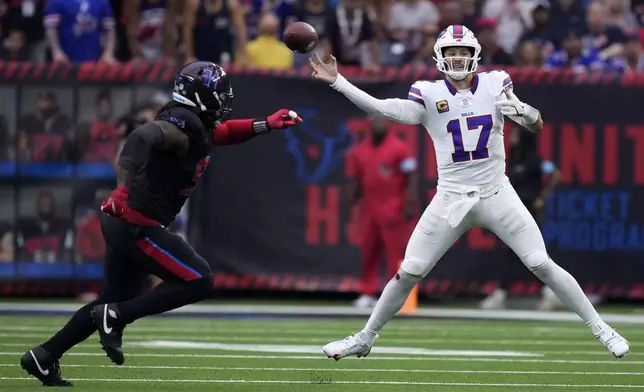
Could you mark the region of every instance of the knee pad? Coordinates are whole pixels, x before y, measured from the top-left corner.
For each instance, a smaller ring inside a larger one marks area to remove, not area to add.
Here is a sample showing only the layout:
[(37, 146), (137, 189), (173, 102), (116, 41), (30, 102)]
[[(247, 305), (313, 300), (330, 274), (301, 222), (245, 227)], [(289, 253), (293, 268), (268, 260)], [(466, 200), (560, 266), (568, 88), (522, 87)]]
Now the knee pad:
[(550, 258), (546, 251), (542, 250), (538, 250), (530, 253), (526, 256), (521, 259), (524, 264), (530, 271), (535, 272), (542, 269), (547, 266), (548, 263), (551, 262)]
[(412, 276), (419, 277), (419, 280), (423, 278), (432, 269), (433, 265), (424, 260), (413, 256), (407, 256), (401, 264), (400, 271), (403, 271), (407, 274)]

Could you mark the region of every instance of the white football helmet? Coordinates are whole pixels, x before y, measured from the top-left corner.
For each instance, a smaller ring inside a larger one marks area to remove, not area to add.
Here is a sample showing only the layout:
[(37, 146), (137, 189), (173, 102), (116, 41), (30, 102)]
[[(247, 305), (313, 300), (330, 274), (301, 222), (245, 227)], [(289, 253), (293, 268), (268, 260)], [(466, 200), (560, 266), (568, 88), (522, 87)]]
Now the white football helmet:
[[(473, 32), (464, 25), (450, 25), (439, 34), (434, 47), (435, 55), (434, 59), (438, 70), (455, 80), (462, 80), (468, 75), (476, 71), (480, 57), (481, 47)], [(448, 61), (443, 54), (444, 50), (450, 47), (462, 47), (471, 48), (473, 53), (471, 57), (450, 57)]]

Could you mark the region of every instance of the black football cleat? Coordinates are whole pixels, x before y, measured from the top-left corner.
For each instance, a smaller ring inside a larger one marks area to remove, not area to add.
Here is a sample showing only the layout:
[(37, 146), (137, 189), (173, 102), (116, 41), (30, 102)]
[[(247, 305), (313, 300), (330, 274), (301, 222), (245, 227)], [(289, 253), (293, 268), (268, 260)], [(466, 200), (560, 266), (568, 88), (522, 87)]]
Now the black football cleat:
[(114, 304), (101, 304), (94, 307), (92, 311), (92, 316), (99, 333), (102, 346), (108, 357), (117, 365), (122, 365), (125, 360), (122, 348), (122, 337), (124, 326), (119, 321), (119, 312)]
[(36, 378), (43, 383), (44, 386), (57, 387), (73, 387), (72, 383), (61, 378), (61, 374), (59, 362), (58, 360), (52, 360), (52, 355), (40, 346), (36, 346), (23, 355), (21, 359), (21, 366), (29, 374)]

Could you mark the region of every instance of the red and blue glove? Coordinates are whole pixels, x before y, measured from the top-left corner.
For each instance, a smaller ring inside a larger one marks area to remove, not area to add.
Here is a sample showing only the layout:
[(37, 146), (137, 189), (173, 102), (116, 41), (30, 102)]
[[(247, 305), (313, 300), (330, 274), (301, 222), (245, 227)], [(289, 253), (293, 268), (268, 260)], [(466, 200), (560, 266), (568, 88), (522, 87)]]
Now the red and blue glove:
[(122, 188), (118, 188), (112, 192), (107, 200), (103, 201), (101, 207), (101, 211), (106, 214), (116, 218), (122, 217), (125, 211), (127, 205), (128, 189), (124, 187), (120, 187)]
[(269, 128), (272, 129), (284, 129), (295, 125), (304, 121), (295, 112), (289, 109), (282, 109), (267, 117), (266, 121)]
[(264, 120), (256, 120), (252, 122), (253, 131), (257, 134), (262, 134), (277, 129), (285, 129), (302, 122), (302, 119), (293, 111), (289, 109), (282, 109), (269, 116)]

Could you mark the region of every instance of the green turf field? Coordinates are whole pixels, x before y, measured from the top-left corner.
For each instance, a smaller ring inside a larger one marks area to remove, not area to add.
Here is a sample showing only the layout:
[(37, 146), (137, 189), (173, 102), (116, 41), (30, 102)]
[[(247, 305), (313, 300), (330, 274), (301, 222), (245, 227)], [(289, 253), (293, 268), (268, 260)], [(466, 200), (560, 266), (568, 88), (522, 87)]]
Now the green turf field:
[[(644, 390), (644, 355), (637, 350), (640, 340), (644, 341), (644, 329), (639, 326), (615, 326), (632, 344), (631, 354), (622, 360), (614, 359), (582, 323), (553, 323), (397, 320), (388, 325), (370, 356), (365, 359), (344, 359), (337, 362), (323, 357), (320, 347), (329, 341), (341, 338), (360, 329), (365, 320), (231, 319), (196, 319), (156, 318), (139, 321), (126, 329), (124, 343), (126, 362), (122, 367), (113, 366), (100, 350), (97, 334), (62, 358), (63, 376), (75, 382), (75, 391), (109, 392), (128, 391), (227, 391), (280, 392), (299, 391), (357, 391), (382, 392), (405, 391), (491, 392), (496, 391), (593, 391)], [(67, 320), (59, 317), (8, 317), (0, 317), (0, 391), (31, 391), (42, 389), (36, 380), (28, 378), (18, 364), (20, 356), (33, 345), (43, 341)]]

